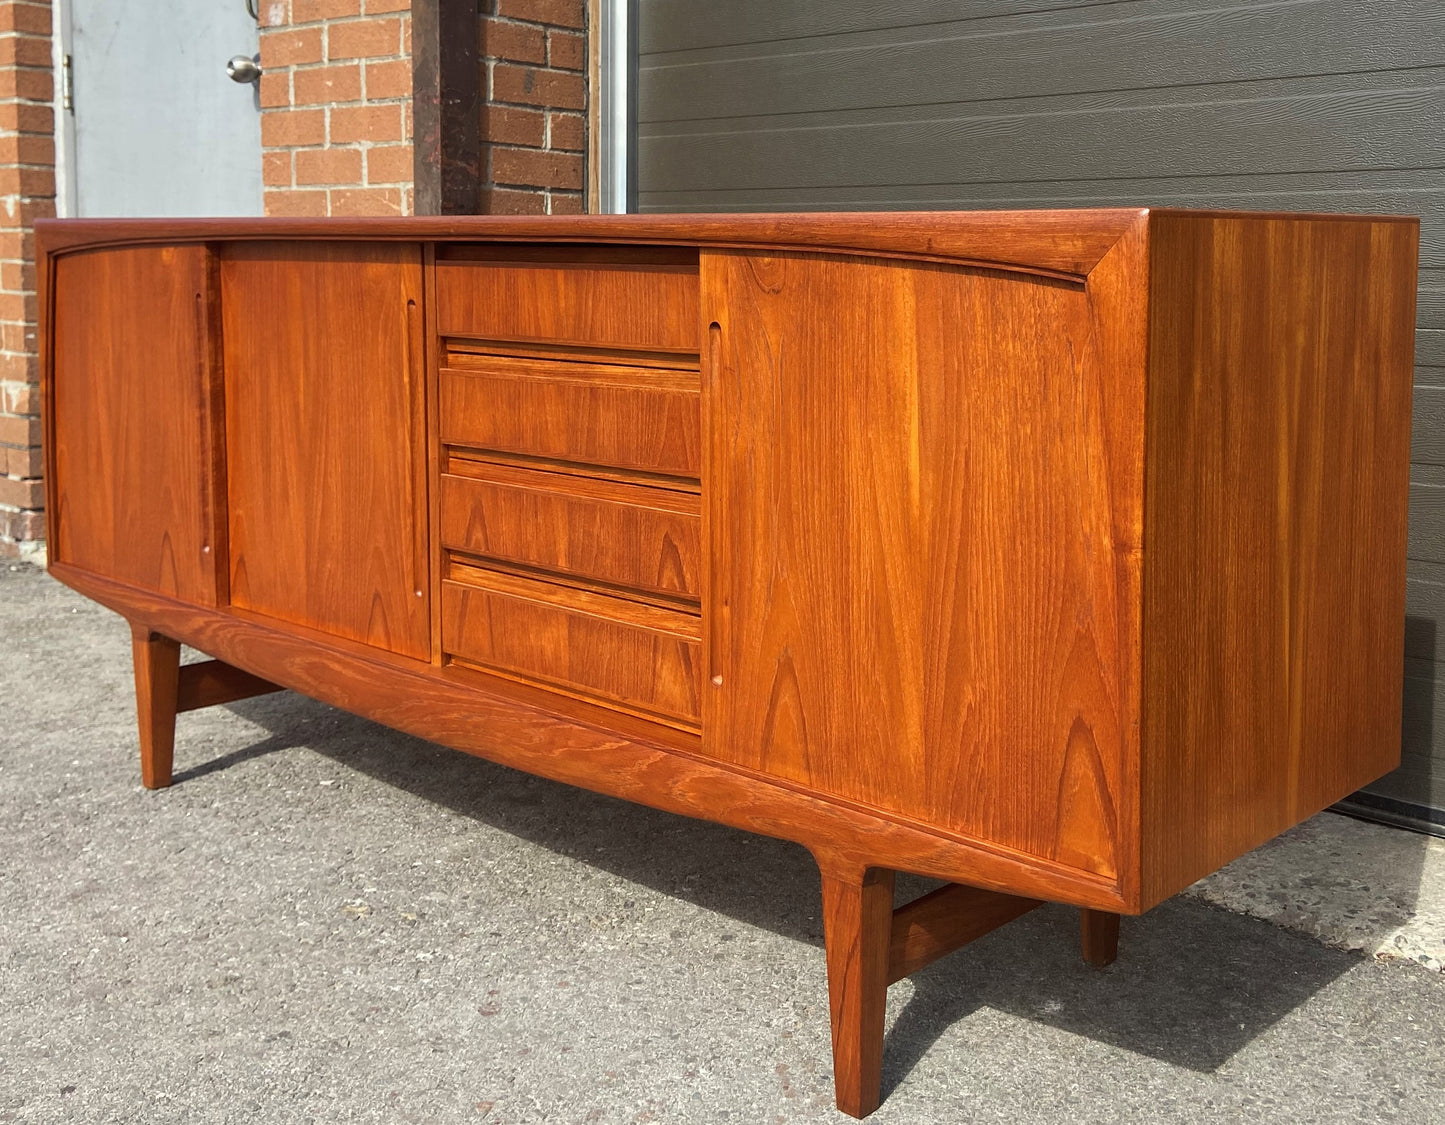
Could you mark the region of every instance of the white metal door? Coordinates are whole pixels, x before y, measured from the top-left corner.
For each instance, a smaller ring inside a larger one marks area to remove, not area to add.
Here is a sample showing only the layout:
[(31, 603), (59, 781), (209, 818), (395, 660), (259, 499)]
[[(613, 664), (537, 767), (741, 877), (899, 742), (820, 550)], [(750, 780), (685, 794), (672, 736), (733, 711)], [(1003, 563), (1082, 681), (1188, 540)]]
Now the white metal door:
[(260, 215), (262, 209), (260, 118), (256, 85), (231, 81), (225, 65), (234, 55), (255, 56), (258, 50), (257, 26), (245, 0), (69, 0), (69, 35), (61, 38), (70, 57), (68, 91), (73, 166), (68, 170), (69, 213), (84, 216)]

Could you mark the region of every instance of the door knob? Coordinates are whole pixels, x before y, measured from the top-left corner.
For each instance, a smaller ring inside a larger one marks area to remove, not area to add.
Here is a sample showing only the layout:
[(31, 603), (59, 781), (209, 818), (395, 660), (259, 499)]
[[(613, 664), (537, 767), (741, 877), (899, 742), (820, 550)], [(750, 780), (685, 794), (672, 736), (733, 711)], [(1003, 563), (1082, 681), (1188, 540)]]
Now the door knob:
[(256, 83), (262, 75), (262, 68), (255, 59), (244, 55), (237, 55), (228, 60), (225, 71), (232, 81), (242, 84), (249, 84)]

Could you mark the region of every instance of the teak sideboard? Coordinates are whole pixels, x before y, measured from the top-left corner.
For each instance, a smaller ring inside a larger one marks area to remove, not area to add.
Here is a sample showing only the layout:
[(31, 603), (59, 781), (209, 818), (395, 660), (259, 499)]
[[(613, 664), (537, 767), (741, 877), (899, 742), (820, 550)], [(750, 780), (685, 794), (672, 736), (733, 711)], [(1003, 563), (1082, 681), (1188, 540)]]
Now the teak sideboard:
[[(1086, 959), (1112, 960), (1120, 913), (1137, 914), (1396, 766), (1400, 746), (1408, 463), (1418, 222), (1414, 219), (1137, 210), (511, 219), (56, 221), (40, 224), (47, 494), (51, 573), (131, 622), (145, 786), (169, 784), (176, 712), (288, 687), (401, 730), (559, 781), (805, 844), (821, 869), (838, 1106), (859, 1117), (878, 1105), (887, 985), (1044, 900), (1081, 906)], [(946, 880), (941, 890), (895, 909), (895, 870)], [(179, 667), (181, 642), (216, 659)]]

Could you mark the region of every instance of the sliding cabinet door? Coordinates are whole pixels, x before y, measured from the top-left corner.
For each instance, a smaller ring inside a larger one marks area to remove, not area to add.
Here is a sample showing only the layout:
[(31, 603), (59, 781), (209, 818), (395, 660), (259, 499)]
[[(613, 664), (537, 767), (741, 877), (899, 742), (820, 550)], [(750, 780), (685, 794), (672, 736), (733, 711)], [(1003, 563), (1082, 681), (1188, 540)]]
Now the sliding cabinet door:
[(234, 606), (423, 660), (430, 655), (426, 540), (421, 251), (415, 244), (236, 244), (223, 250), (221, 267), (228, 469), (231, 599)]
[(216, 509), (216, 373), (209, 311), (213, 295), (210, 259), (205, 245), (98, 249), (61, 256), (54, 264), (53, 361), (49, 403), (51, 560), (188, 602), (214, 606), (224, 595), (224, 529)]

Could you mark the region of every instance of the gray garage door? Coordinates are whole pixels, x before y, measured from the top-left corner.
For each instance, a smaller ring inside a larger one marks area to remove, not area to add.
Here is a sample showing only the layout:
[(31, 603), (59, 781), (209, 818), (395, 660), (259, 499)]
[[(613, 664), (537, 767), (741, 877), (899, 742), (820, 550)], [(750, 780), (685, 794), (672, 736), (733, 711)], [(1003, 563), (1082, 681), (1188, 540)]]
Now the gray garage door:
[(650, 211), (1043, 207), (1130, 204), (1415, 213), (1423, 220), (1414, 425), (1403, 767), (1356, 800), (1385, 816), (1445, 826), (1445, 411), (1445, 0), (1283, 0), (1205, 5), (1196, 0), (730, 0), (640, 0), (635, 186), (637, 210)]

